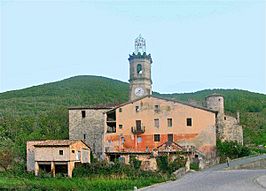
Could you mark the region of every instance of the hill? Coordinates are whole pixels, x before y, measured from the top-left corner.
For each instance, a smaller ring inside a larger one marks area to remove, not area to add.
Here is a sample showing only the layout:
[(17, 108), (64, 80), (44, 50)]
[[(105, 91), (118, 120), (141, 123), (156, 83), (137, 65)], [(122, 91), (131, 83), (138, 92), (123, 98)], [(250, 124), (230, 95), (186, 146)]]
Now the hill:
[(24, 89), (11, 91), (0, 94), (0, 112), (2, 115), (9, 114), (22, 116), (38, 114), (44, 112), (51, 111), (51, 110), (60, 106), (67, 107), (72, 106), (89, 105), (93, 105), (109, 103), (116, 104), (119, 102), (127, 101), (128, 91), (128, 84), (124, 82), (119, 81), (97, 76), (79, 76), (75, 77), (72, 77), (61, 81), (50, 83), (45, 84)]
[[(63, 139), (68, 138), (68, 112), (67, 107), (74, 106), (80, 106), (112, 104), (117, 104), (128, 100), (128, 83), (103, 77), (93, 76), (78, 76), (60, 81), (32, 87), (20, 90), (11, 91), (0, 94), (0, 149), (7, 146), (12, 147), (21, 158), (25, 158), (25, 141), (35, 139)], [(204, 90), (193, 93), (175, 94), (165, 94), (153, 93), (161, 96), (184, 101), (194, 100), (201, 103), (207, 95), (215, 93), (222, 94), (225, 98), (225, 109), (228, 114), (235, 115), (236, 111), (240, 111), (241, 115), (241, 123), (244, 128), (244, 142), (247, 144), (266, 144), (266, 95), (242, 90), (232, 90), (217, 89), (213, 90)]]

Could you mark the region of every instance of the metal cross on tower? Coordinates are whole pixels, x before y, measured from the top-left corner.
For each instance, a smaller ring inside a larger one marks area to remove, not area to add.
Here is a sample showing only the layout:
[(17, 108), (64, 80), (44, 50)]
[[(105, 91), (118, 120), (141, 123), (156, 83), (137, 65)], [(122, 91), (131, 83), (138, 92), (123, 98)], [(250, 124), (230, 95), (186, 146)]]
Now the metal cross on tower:
[(141, 33), (135, 40), (135, 54), (142, 53), (146, 52), (146, 43), (145, 39), (141, 36)]

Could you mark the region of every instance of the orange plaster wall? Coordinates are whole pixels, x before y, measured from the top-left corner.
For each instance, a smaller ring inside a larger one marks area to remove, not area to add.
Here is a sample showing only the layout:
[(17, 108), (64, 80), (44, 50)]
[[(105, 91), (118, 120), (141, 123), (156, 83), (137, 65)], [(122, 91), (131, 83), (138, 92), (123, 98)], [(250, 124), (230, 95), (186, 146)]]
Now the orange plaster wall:
[[(152, 97), (146, 97), (141, 100), (122, 106), (122, 112), (119, 112), (119, 109), (116, 109), (116, 133), (107, 133), (105, 136), (105, 145), (111, 148), (115, 151), (145, 151), (147, 146), (151, 150), (167, 141), (167, 134), (174, 134), (174, 142), (188, 142), (189, 144), (193, 144), (198, 148), (206, 146), (215, 146), (216, 142), (215, 117), (215, 113), (207, 111), (175, 102), (160, 99)], [(145, 133), (139, 135), (142, 139), (142, 143), (137, 143), (137, 135), (133, 135), (130, 128), (136, 126), (136, 120), (141, 120), (143, 126), (145, 126)], [(154, 134), (161, 134), (160, 142), (154, 142)], [(154, 119), (160, 119), (160, 127), (158, 128), (154, 126)], [(192, 118), (192, 127), (187, 126), (186, 121), (187, 118)], [(168, 127), (167, 122), (167, 118), (172, 118), (172, 127)], [(154, 105), (160, 105), (160, 111), (155, 113), (154, 109)], [(140, 111), (136, 112), (135, 106), (140, 106)], [(121, 137), (124, 137), (125, 141), (123, 145), (121, 141)], [(120, 124), (123, 125), (122, 129), (118, 129)]]

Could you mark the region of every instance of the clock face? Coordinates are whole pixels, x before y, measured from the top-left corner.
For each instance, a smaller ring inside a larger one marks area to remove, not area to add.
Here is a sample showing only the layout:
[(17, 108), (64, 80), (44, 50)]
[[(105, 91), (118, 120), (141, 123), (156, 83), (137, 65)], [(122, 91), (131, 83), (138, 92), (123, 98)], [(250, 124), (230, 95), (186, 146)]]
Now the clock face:
[(140, 87), (136, 87), (138, 88), (135, 88), (135, 94), (136, 96), (140, 96), (144, 95), (144, 89)]

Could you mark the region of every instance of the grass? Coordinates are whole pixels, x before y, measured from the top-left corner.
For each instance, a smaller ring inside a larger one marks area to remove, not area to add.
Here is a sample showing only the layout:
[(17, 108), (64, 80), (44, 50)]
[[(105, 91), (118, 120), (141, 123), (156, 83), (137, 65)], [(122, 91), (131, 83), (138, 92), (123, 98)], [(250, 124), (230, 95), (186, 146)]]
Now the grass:
[(53, 178), (47, 177), (49, 178), (29, 177), (24, 177), (0, 176), (0, 190), (4, 189), (11, 190), (99, 190), (103, 191), (104, 190), (108, 191), (117, 190), (133, 190), (135, 185), (138, 189), (139, 188), (166, 181), (165, 179), (156, 177), (137, 177), (133, 179), (128, 178), (110, 177), (77, 178), (78, 177), (70, 178)]

